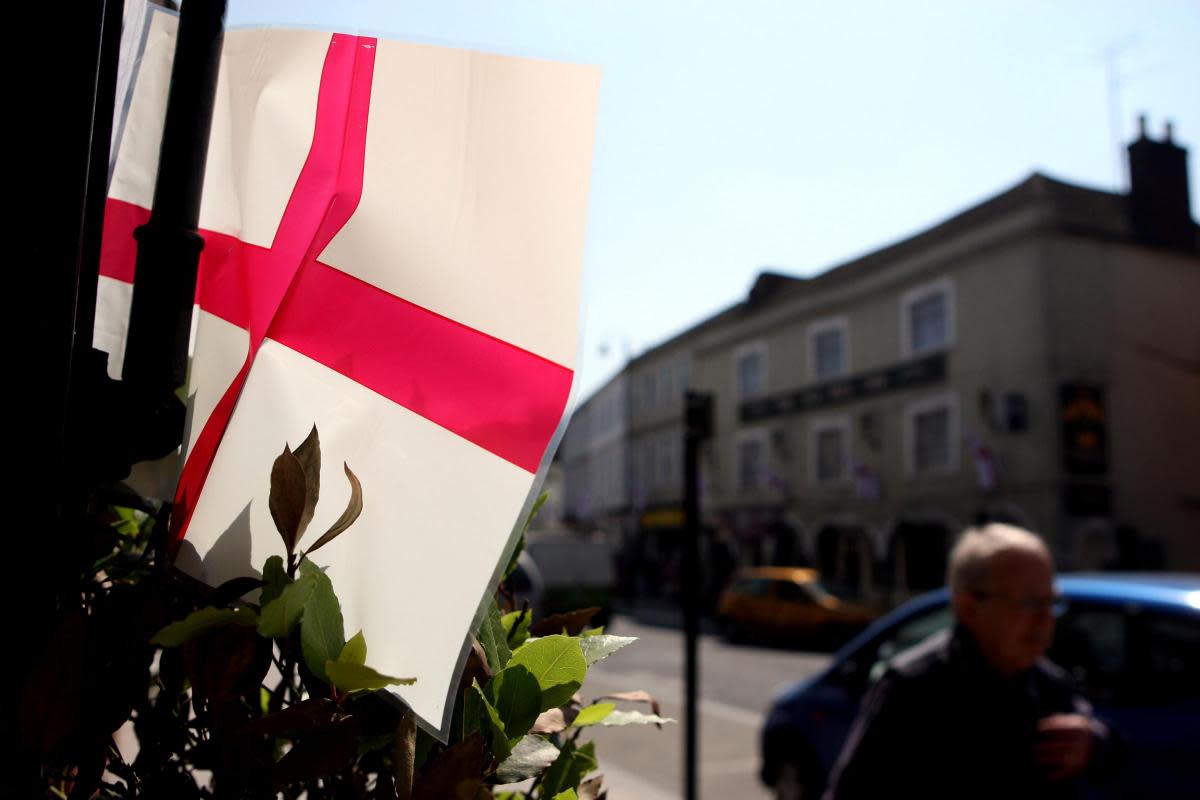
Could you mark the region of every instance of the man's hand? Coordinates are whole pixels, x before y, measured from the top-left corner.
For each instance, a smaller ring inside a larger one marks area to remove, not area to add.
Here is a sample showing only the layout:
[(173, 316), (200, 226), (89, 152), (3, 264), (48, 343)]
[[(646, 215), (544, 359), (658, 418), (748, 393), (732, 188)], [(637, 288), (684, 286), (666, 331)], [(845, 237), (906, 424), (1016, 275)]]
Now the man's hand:
[(1038, 721), (1038, 740), (1034, 747), (1038, 764), (1046, 770), (1050, 780), (1059, 780), (1076, 776), (1087, 767), (1092, 752), (1094, 732), (1092, 719), (1081, 714), (1068, 713), (1051, 715)]

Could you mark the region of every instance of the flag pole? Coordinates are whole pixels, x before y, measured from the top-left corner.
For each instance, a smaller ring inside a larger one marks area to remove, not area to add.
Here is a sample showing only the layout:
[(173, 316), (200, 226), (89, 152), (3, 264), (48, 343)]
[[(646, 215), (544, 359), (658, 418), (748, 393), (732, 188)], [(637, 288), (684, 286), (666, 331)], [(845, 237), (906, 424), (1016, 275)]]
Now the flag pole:
[(685, 686), (684, 719), (685, 751), (684, 778), (686, 800), (695, 800), (698, 796), (697, 772), (699, 717), (697, 711), (698, 677), (698, 647), (701, 579), (699, 551), (701, 531), (699, 507), (699, 445), (712, 434), (713, 423), (713, 395), (687, 391), (685, 395), (685, 428), (684, 535), (681, 570), (682, 575), (681, 590), (684, 615), (685, 669)]
[[(226, 0), (199, 0), (182, 4), (150, 221), (135, 231), (138, 247), (134, 288), (122, 378), (124, 382), (153, 391), (173, 392), (186, 381), (187, 353), (199, 258), (204, 243), (197, 228), (222, 41)], [(176, 440), (183, 439), (181, 425)]]

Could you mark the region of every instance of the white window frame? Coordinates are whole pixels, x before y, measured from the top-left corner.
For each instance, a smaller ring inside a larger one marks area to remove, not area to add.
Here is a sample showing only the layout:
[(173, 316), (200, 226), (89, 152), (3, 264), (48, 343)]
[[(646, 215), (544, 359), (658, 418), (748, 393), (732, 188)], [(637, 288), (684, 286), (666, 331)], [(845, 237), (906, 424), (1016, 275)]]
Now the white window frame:
[[(809, 483), (814, 486), (828, 487), (849, 485), (851, 475), (851, 458), (852, 454), (851, 431), (851, 423), (848, 415), (812, 418), (808, 423), (807, 432), (807, 466)], [(818, 442), (820, 434), (830, 430), (838, 430), (842, 436), (842, 474), (834, 478), (822, 480), (819, 475)]]
[[(953, 475), (959, 472), (961, 464), (961, 422), (959, 398), (955, 393), (947, 392), (921, 398), (906, 404), (903, 410), (903, 462), (905, 479), (911, 479)], [(933, 468), (918, 473), (916, 466), (916, 433), (915, 422), (918, 415), (943, 408), (948, 409), (948, 463), (941, 467)]]
[[(736, 396), (741, 400), (764, 396), (769, 392), (769, 371), (768, 350), (766, 340), (758, 339), (738, 346), (732, 353), (732, 370), (733, 384)], [(744, 358), (754, 353), (758, 353), (762, 375), (762, 384), (757, 394), (744, 394), (742, 390), (740, 364)]]
[[(954, 345), (956, 338), (955, 294), (953, 281), (948, 276), (911, 288), (901, 295), (900, 334), (902, 357), (906, 359), (950, 349)], [(912, 337), (912, 327), (910, 323), (910, 311), (915, 304), (931, 296), (941, 293), (944, 297), (946, 339), (940, 345), (916, 350)]]
[[(817, 320), (809, 324), (806, 329), (806, 349), (808, 364), (807, 372), (810, 381), (819, 381), (830, 380), (850, 374), (851, 368), (850, 334), (848, 316), (838, 315)], [(817, 337), (821, 334), (836, 330), (841, 335), (842, 351), (842, 360), (841, 369), (836, 375), (818, 376)]]
[[(742, 430), (735, 436), (733, 458), (734, 469), (733, 484), (737, 493), (749, 493), (760, 492), (766, 489), (767, 480), (770, 470), (770, 458), (768, 430), (764, 428), (752, 428)], [(742, 445), (751, 441), (758, 442), (762, 456), (761, 473), (757, 477), (756, 485), (747, 487), (742, 486)]]

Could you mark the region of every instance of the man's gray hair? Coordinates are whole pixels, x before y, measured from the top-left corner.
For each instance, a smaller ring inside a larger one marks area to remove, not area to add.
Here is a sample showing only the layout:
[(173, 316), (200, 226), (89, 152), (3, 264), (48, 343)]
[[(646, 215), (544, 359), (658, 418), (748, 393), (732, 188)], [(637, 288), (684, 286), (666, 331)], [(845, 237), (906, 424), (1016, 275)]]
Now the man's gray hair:
[(1014, 551), (1028, 553), (1051, 560), (1048, 549), (1042, 539), (1026, 529), (1003, 523), (992, 523), (983, 526), (967, 528), (955, 544), (949, 556), (947, 572), (947, 583), (952, 593), (983, 589), (989, 577), (989, 567), (994, 557), (1000, 553)]

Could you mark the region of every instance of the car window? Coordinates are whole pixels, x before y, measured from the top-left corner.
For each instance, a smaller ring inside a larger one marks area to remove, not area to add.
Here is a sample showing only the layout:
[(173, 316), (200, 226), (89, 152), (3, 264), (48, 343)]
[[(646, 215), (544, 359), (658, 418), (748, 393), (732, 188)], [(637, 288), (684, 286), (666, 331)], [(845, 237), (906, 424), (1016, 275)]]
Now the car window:
[(778, 581), (774, 583), (775, 595), (779, 600), (800, 604), (811, 604), (813, 599), (805, 586), (789, 581)]
[(770, 581), (760, 578), (743, 578), (736, 581), (730, 590), (734, 593), (749, 597), (767, 597), (770, 590)]
[(864, 649), (862, 662), (870, 664), (868, 676), (872, 682), (881, 677), (887, 666), (887, 662), (896, 655), (919, 643), (928, 637), (945, 629), (951, 624), (952, 614), (950, 607), (944, 605), (927, 611), (909, 619), (895, 627), (874, 644)]
[(1170, 702), (1200, 699), (1200, 619), (1150, 612), (1142, 617), (1144, 644), (1138, 650), (1146, 655), (1142, 667), (1148, 673), (1133, 681), (1146, 700)]
[(1094, 700), (1106, 702), (1118, 702), (1122, 699), (1123, 689), (1128, 677), (1128, 631), (1129, 619), (1124, 610), (1072, 603), (1057, 622), (1054, 642), (1048, 655), (1050, 659), (1071, 674), (1085, 694)]

